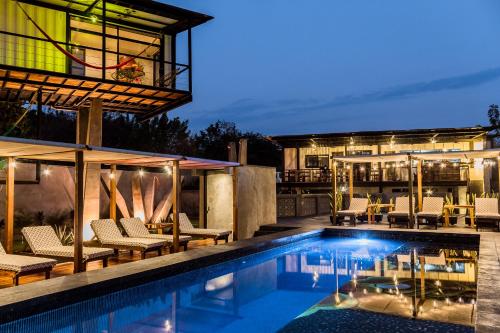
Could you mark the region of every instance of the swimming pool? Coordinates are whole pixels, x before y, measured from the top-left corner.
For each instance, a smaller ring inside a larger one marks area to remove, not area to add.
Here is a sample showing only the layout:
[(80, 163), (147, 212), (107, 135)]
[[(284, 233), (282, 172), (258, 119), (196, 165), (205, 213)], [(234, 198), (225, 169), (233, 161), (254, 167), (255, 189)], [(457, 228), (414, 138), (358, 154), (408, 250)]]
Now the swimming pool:
[(475, 286), (477, 279), (477, 247), (430, 247), (421, 243), (376, 239), (334, 238), (313, 238), (238, 259), (138, 286), (57, 309), (0, 326), (0, 332), (241, 332), (271, 332), (340, 331), (378, 331), (407, 332), (410, 326), (416, 330), (424, 328), (429, 332), (473, 332), (472, 324), (475, 308)]

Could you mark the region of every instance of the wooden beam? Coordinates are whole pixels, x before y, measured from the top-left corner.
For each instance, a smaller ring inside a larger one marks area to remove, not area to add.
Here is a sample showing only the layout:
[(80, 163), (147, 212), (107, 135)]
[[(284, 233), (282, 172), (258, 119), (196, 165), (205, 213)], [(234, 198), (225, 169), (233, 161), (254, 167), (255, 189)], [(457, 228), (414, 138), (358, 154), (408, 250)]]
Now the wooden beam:
[(239, 140), (239, 141), (238, 162), (242, 165), (247, 165), (248, 163), (248, 152), (247, 154), (248, 139), (244, 138)]
[(422, 160), (418, 160), (417, 169), (417, 185), (418, 205), (418, 210), (419, 212), (422, 211), (423, 203), (423, 197), (422, 178), (422, 166), (423, 162)]
[(348, 165), (349, 169), (349, 198), (352, 199), (353, 197), (354, 185), (353, 173), (354, 165), (353, 163), (349, 163)]
[(204, 174), (199, 176), (199, 227), (201, 228), (205, 228), (206, 226), (206, 186), (206, 177)]
[(5, 228), (4, 233), (5, 241), (5, 249), (8, 254), (12, 254), (14, 247), (14, 192), (15, 170), (15, 160), (12, 156), (7, 159), (6, 186), (6, 197), (5, 220)]
[(411, 155), (408, 155), (408, 163), (407, 167), (408, 173), (408, 178), (409, 208), (409, 216), (410, 222), (409, 224), (411, 229), (413, 229), (414, 223), (414, 211), (413, 206), (414, 208), (413, 193), (413, 180), (412, 163), (412, 159)]
[(83, 151), (77, 151), (75, 154), (75, 194), (74, 201), (75, 199), (74, 208), (74, 272), (76, 273), (84, 271), (83, 258), (83, 222), (84, 200), (84, 155)]
[(181, 206), (180, 200), (181, 188), (180, 174), (179, 161), (175, 160), (173, 163), (172, 173), (173, 181), (173, 186), (172, 190), (173, 196), (172, 204), (173, 218), (173, 248), (174, 252), (179, 252), (179, 236), (180, 232), (179, 221), (179, 217)]
[(233, 203), (232, 207), (233, 211), (233, 240), (236, 241), (238, 240), (238, 230), (239, 228), (238, 221), (238, 171), (239, 171), (237, 167), (234, 167), (233, 170), (232, 178), (233, 196)]
[(116, 165), (110, 165), (110, 177), (109, 175), (110, 183), (110, 219), (115, 220), (113, 221), (117, 222), (117, 217), (116, 213), (117, 209), (117, 192), (116, 171)]
[(338, 208), (336, 204), (337, 188), (337, 162), (335, 161), (333, 162), (332, 171), (332, 191), (331, 204), (332, 210), (333, 220), (335, 223), (336, 213)]

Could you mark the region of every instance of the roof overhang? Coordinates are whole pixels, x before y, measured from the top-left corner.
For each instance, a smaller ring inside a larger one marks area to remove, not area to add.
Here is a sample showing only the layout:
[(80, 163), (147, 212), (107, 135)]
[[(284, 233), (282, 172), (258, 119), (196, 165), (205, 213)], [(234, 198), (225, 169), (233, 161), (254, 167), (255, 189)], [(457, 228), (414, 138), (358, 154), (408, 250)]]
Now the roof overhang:
[(407, 161), (411, 157), (411, 159), (428, 161), (437, 160), (466, 160), (482, 158), (491, 159), (500, 157), (500, 149), (486, 149), (484, 150), (458, 151), (442, 152), (411, 153), (388, 154), (355, 156), (335, 156), (331, 158), (335, 161), (350, 163), (362, 163), (395, 162), (400, 162)]
[(75, 153), (80, 151), (84, 153), (84, 162), (89, 163), (98, 163), (112, 165), (159, 168), (171, 165), (173, 161), (179, 161), (179, 165), (181, 169), (194, 169), (213, 170), (222, 169), (239, 166), (239, 163), (189, 157), (180, 155), (163, 154), (94, 146), (27, 139), (4, 137), (0, 136), (0, 157), (12, 157), (20, 159), (59, 162), (74, 163), (76, 158)]
[[(161, 32), (171, 34), (176, 34), (204, 23), (214, 18), (213, 17), (200, 13), (169, 5), (155, 1), (147, 0), (106, 0), (106, 21), (112, 24), (136, 28), (148, 31)], [(102, 20), (102, 0), (18, 0), (21, 2), (33, 5), (45, 7), (85, 17), (97, 17), (98, 20)]]

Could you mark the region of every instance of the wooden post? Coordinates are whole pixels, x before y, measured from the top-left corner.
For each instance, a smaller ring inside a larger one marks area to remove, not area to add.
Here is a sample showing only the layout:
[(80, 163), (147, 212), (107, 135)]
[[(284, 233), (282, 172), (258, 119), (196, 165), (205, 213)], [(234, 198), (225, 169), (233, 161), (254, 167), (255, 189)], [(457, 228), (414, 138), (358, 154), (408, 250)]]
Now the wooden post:
[(228, 145), (228, 161), (233, 162), (237, 162), (238, 156), (237, 158), (237, 154), (236, 143), (234, 142), (230, 142)]
[(110, 219), (115, 220), (113, 221), (117, 222), (116, 210), (117, 206), (116, 199), (117, 192), (116, 173), (116, 165), (111, 165), (110, 168), (110, 177), (109, 175), (110, 183)]
[(202, 175), (199, 176), (199, 227), (202, 228), (206, 228), (206, 175), (204, 170)]
[(423, 203), (422, 181), (422, 160), (418, 160), (417, 169), (417, 185), (418, 205), (418, 210), (419, 212), (422, 211)]
[(242, 165), (247, 165), (248, 163), (248, 158), (247, 147), (248, 139), (244, 138), (239, 140), (239, 141), (238, 162)]
[(409, 224), (411, 229), (413, 229), (414, 223), (414, 211), (413, 206), (414, 208), (413, 195), (413, 180), (412, 163), (412, 159), (411, 155), (408, 155), (408, 164), (407, 168), (408, 172), (408, 183), (409, 203), (409, 216), (410, 222)]
[(349, 195), (350, 201), (353, 197), (353, 193), (354, 189), (353, 183), (354, 181), (353, 172), (354, 165), (353, 163), (349, 163), (351, 164), (348, 164), (349, 168)]
[(179, 252), (179, 236), (180, 232), (179, 221), (179, 216), (181, 208), (180, 198), (181, 190), (180, 174), (179, 161), (174, 159), (173, 164), (173, 174), (172, 172), (173, 180), (172, 210), (173, 212), (173, 248), (174, 252)]
[(83, 263), (83, 222), (84, 200), (84, 151), (77, 151), (75, 154), (75, 174), (74, 219), (74, 273), (82, 272), (84, 270)]
[(497, 192), (500, 193), (500, 156), (498, 157), (497, 158), (497, 163), (498, 179), (498, 187)]
[(238, 240), (238, 228), (239, 230), (238, 215), (238, 169), (237, 167), (233, 167), (232, 183), (233, 191), (233, 239), (234, 241)]
[(332, 171), (332, 176), (331, 174), (332, 182), (332, 195), (331, 199), (332, 215), (333, 218), (332, 223), (335, 223), (337, 209), (338, 209), (336, 200), (337, 194), (337, 162), (335, 161), (333, 162)]
[(12, 254), (14, 246), (14, 192), (15, 170), (15, 161), (14, 157), (8, 157), (7, 161), (6, 184), (6, 197), (5, 220), (5, 236), (5, 249), (8, 254)]

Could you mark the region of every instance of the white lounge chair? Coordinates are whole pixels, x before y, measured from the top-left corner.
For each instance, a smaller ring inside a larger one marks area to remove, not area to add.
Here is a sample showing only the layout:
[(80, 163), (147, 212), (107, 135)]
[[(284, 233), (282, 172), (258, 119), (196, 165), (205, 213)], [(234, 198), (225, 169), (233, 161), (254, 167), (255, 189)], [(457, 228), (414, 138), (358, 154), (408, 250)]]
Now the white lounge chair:
[[(214, 240), (215, 244), (217, 244), (219, 240), (224, 239), (227, 244), (229, 236), (233, 232), (230, 230), (218, 229), (214, 229), (194, 228), (194, 227), (185, 213), (179, 213), (179, 221), (180, 233), (183, 235), (206, 238), (210, 238)], [(170, 219), (173, 220), (173, 214), (170, 214)]]
[[(26, 239), (31, 250), (36, 255), (65, 260), (74, 258), (74, 246), (64, 246), (51, 226), (35, 226), (31, 227), (24, 227), (21, 232)], [(103, 263), (103, 267), (107, 267), (109, 257), (113, 255), (113, 249), (90, 247), (83, 247), (83, 259), (84, 269), (86, 269), (87, 263), (93, 261), (102, 260)]]
[[(397, 197), (395, 203), (395, 209), (388, 213), (388, 218), (390, 229), (393, 224), (399, 225), (405, 224), (410, 229), (410, 217), (409, 200), (409, 196), (403, 196), (401, 197)], [(412, 209), (413, 212), (413, 206)]]
[[(153, 234), (149, 232), (149, 231), (142, 221), (138, 218), (121, 218), (120, 222), (123, 228), (129, 237), (140, 238), (147, 238), (167, 241), (169, 248), (171, 249), (174, 240), (172, 235), (158, 234)], [(184, 247), (184, 250), (187, 250), (188, 243), (193, 237), (188, 236), (180, 235), (179, 240), (180, 245)]]
[(368, 198), (352, 198), (350, 201), (349, 208), (346, 210), (341, 210), (337, 211), (336, 218), (336, 225), (340, 225), (346, 217), (349, 217), (351, 222), (356, 226), (356, 219), (367, 214), (368, 204), (369, 203)]
[(6, 253), (0, 242), (0, 271), (5, 271), (11, 273), (13, 280), (13, 284), (17, 286), (19, 283), (19, 277), (21, 276), (43, 272), (45, 273), (45, 278), (48, 279), (50, 278), (50, 273), (54, 266), (56, 265), (57, 261), (53, 259), (41, 258), (26, 256), (7, 254)]
[(116, 224), (112, 219), (91, 220), (91, 227), (94, 232), (97, 239), (102, 246), (113, 248), (116, 254), (119, 249), (123, 249), (133, 251), (141, 251), (141, 259), (145, 259), (146, 252), (157, 251), (158, 255), (162, 255), (161, 251), (163, 247), (167, 246), (167, 242), (163, 240), (143, 238), (138, 238), (124, 237)]
[(423, 204), (422, 211), (416, 214), (417, 224), (417, 230), (420, 225), (427, 225), (434, 226), (437, 231), (438, 223), (442, 223), (444, 199), (441, 197), (424, 197), (423, 200)]
[(500, 231), (500, 217), (498, 203), (498, 198), (475, 198), (475, 214), (476, 232), (482, 227), (496, 227), (497, 231)]

